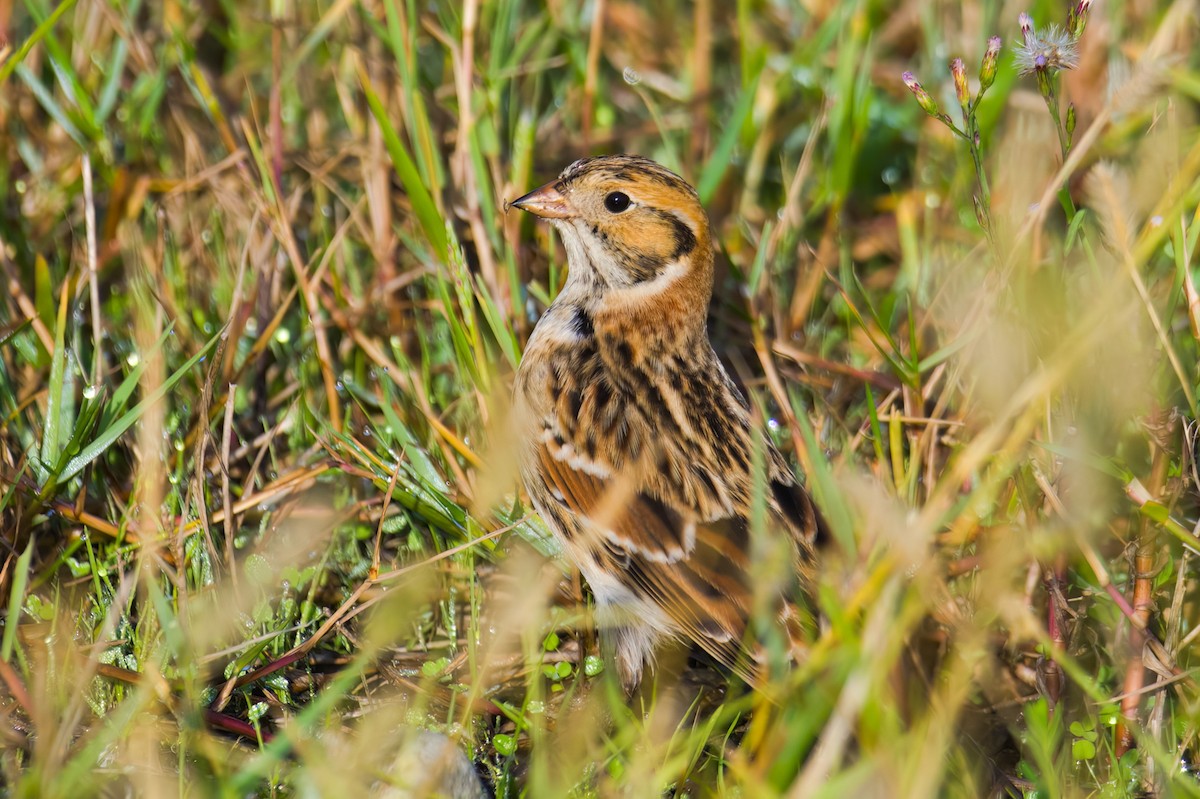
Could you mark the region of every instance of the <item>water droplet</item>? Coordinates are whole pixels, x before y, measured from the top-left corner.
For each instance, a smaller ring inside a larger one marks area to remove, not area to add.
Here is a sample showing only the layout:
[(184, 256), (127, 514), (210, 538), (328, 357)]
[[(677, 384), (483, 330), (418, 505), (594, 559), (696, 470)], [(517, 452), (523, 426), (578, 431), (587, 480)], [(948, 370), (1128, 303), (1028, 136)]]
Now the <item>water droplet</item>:
[(939, 207), (941, 203), (941, 197), (937, 193), (929, 192), (925, 198), (926, 207), (930, 209), (935, 209)]
[(624, 81), (631, 86), (636, 86), (641, 82), (642, 78), (641, 74), (637, 70), (632, 67), (625, 67), (622, 74)]
[(1152, 227), (1160, 227), (1163, 223), (1163, 217), (1160, 215), (1155, 215), (1150, 218), (1150, 223)]
[(208, 229), (204, 229), (201, 233), (201, 239), (203, 243), (207, 244), (211, 244), (213, 240), (213, 235), (212, 231)]
[(84, 399), (91, 400), (98, 396), (101, 388), (97, 385), (87, 385), (83, 390), (82, 394)]
[(21, 180), (17, 180), (14, 184), (14, 188), (18, 194), (23, 194), (26, 192), (27, 188), (25, 181)]
[(891, 186), (897, 183), (900, 178), (900, 171), (897, 167), (891, 166), (884, 169), (881, 174), (881, 179), (886, 185)]
[(286, 344), (290, 341), (291, 335), (289, 331), (286, 328), (280, 327), (276, 332), (274, 337), (276, 341), (281, 344)]
[(136, 367), (140, 362), (140, 354), (135, 352), (129, 354), (126, 358), (126, 362), (128, 366), (132, 367)]

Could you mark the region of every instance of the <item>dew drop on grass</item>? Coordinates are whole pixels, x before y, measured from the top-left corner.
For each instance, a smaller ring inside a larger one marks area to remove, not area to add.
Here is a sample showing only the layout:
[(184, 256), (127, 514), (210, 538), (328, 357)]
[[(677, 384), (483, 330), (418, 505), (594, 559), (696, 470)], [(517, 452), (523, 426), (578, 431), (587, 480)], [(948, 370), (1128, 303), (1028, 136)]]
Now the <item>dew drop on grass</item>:
[(100, 390), (99, 385), (87, 385), (82, 392), (83, 398), (89, 400), (93, 399), (99, 394)]
[(17, 180), (14, 184), (14, 188), (18, 194), (24, 194), (27, 189), (27, 184), (22, 180)]
[(539, 715), (545, 712), (545, 705), (543, 701), (539, 700), (530, 700), (527, 706), (527, 710), (530, 714)]
[(622, 75), (623, 79), (628, 85), (635, 86), (641, 83), (642, 77), (640, 73), (632, 67), (625, 67)]
[(213, 240), (213, 236), (212, 231), (208, 229), (204, 229), (201, 233), (201, 239), (204, 244), (211, 244)]
[(140, 354), (136, 352), (131, 352), (126, 358), (126, 362), (128, 366), (132, 367), (136, 367), (140, 362)]
[(884, 169), (881, 173), (881, 179), (886, 185), (891, 186), (897, 183), (900, 178), (900, 170), (896, 167), (892, 166)]
[(289, 331), (284, 327), (280, 327), (276, 332), (274, 336), (277, 343), (286, 344), (290, 341), (291, 335)]
[(930, 192), (926, 194), (925, 201), (926, 207), (930, 209), (935, 209), (941, 206), (941, 196), (934, 192)]

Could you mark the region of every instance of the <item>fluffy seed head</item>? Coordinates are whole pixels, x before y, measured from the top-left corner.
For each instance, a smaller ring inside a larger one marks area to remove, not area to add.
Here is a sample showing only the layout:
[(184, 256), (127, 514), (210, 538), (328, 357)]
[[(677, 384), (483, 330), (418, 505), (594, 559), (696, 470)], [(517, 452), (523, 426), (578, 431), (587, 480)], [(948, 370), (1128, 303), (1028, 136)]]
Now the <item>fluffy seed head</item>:
[(1080, 63), (1077, 43), (1070, 33), (1057, 26), (1052, 26), (1042, 31), (1030, 29), (1026, 31), (1026, 15), (1022, 14), (1021, 26), (1025, 41), (1023, 45), (1016, 48), (1015, 53), (1016, 65), (1021, 75), (1029, 75), (1037, 73), (1052, 73), (1062, 70), (1073, 69)]

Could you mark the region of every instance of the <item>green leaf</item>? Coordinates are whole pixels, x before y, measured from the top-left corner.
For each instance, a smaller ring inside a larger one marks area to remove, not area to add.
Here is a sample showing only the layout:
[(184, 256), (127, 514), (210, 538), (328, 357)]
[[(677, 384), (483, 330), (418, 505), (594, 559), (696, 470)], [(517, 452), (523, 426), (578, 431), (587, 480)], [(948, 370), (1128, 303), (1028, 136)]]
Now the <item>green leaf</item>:
[(1072, 757), (1077, 760), (1088, 760), (1093, 759), (1096, 755), (1096, 747), (1094, 743), (1086, 739), (1078, 738), (1073, 741), (1072, 746)]
[(503, 756), (510, 756), (514, 754), (516, 750), (516, 742), (513, 736), (501, 733), (493, 736), (492, 741), (493, 746), (497, 753)]

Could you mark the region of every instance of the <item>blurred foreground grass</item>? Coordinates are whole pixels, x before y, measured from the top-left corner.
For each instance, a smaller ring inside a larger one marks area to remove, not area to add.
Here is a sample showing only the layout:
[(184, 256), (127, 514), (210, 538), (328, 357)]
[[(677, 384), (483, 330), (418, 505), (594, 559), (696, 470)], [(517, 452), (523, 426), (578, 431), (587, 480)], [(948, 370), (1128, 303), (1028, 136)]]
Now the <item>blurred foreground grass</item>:
[[(1067, 162), (1034, 76), (1019, 77), (1012, 58), (1023, 10), (1041, 27), (1068, 21), (1066, 3), (696, 2), (300, 2), (29, 0), (0, 6), (0, 486), (0, 772), (9, 795), (353, 796), (389, 784), (426, 796), (426, 768), (403, 758), (424, 729), (449, 734), (497, 796), (1194, 796), (1197, 746), (1196, 395), (1200, 388), (1200, 297), (1194, 287), (1200, 181), (1198, 14), (1196, 2), (1099, 3), (1058, 91), (1077, 119)], [(581, 588), (520, 502), (504, 422), (509, 383), (525, 337), (563, 279), (565, 263), (552, 236), (502, 207), (582, 154), (635, 151), (665, 162), (696, 184), (715, 221), (721, 271), (710, 326), (719, 351), (764, 409), (764, 422), (797, 461), (837, 530), (818, 586), (825, 626), (805, 664), (776, 678), (773, 704), (709, 677), (695, 713), (665, 679), (627, 705), (605, 670)], [(961, 126), (949, 58), (963, 56), (971, 84), (990, 35), (1004, 39), (996, 81), (977, 108), (983, 186), (967, 145), (919, 108), (899, 77), (909, 69)]]

